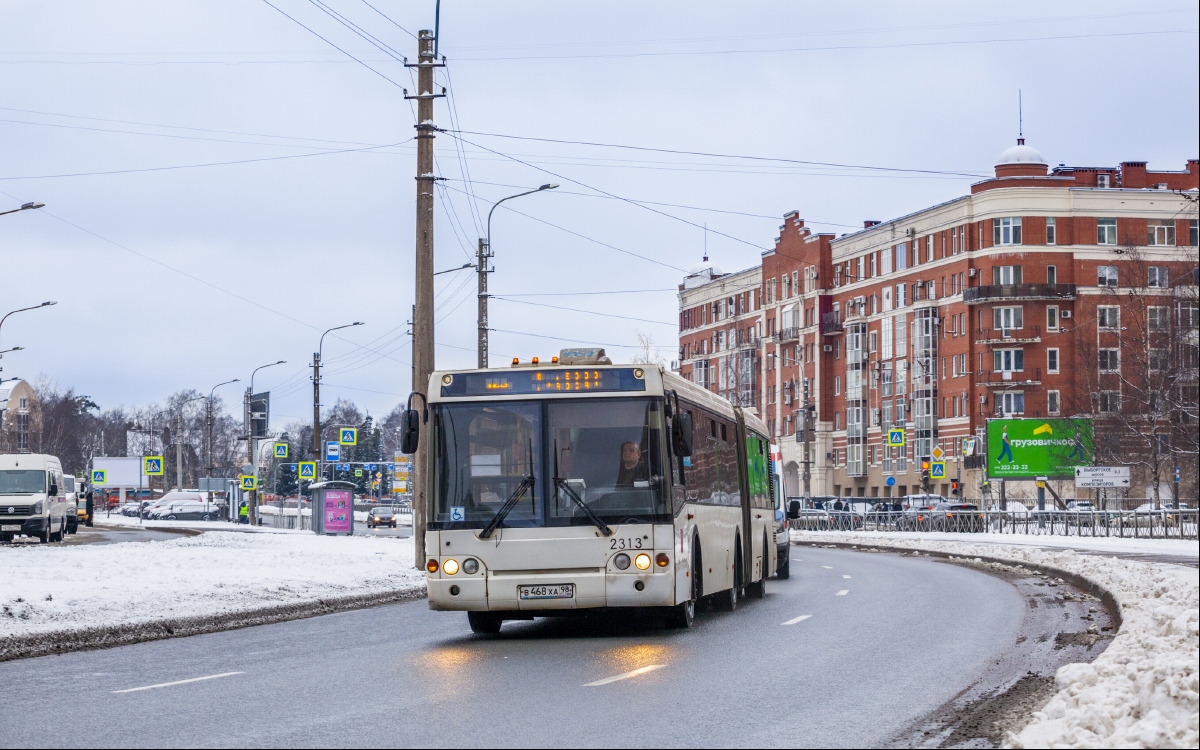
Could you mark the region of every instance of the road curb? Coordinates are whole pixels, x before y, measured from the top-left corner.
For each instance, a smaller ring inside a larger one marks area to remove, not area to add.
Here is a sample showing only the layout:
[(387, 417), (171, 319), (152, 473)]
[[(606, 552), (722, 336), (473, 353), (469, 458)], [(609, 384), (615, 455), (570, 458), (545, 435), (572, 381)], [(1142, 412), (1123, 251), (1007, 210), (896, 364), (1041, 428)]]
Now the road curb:
[(915, 552), (931, 557), (969, 563), (975, 560), (987, 563), (1012, 567), (1017, 566), (1046, 575), (1053, 575), (1099, 599), (1108, 611), (1113, 621), (1113, 636), (1120, 632), (1123, 621), (1122, 608), (1113, 594), (1105, 587), (1079, 574), (1050, 566), (981, 555), (965, 555), (925, 549), (918, 550), (910, 547), (900, 547), (883, 544), (812, 541), (794, 541), (790, 542), (794, 546), (822, 547), (868, 551), (879, 551), (911, 555)]
[(425, 587), (421, 585), (387, 592), (328, 598), (252, 609), (222, 614), (160, 619), (142, 623), (96, 628), (69, 629), (36, 634), (0, 638), (0, 662), (79, 651), (110, 648), (144, 642), (204, 634), (277, 623), (346, 611), (416, 600), (425, 597)]

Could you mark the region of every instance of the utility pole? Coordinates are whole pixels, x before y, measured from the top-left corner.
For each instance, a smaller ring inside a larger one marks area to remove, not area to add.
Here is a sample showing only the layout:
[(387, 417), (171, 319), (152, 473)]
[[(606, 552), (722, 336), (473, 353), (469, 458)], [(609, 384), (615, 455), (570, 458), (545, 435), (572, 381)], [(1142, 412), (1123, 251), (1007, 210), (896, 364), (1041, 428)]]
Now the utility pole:
[(320, 424), (320, 396), (319, 396), (321, 352), (313, 352), (313, 373), (312, 377), (313, 385), (313, 418), (312, 451), (313, 460), (317, 461), (321, 455), (320, 448), (321, 431)]
[(182, 449), (182, 404), (180, 407), (180, 413), (176, 414), (174, 435), (173, 435), (176, 448), (176, 473), (177, 477), (176, 486), (177, 490), (183, 490), (183, 472)]
[(477, 262), (478, 286), (478, 306), (477, 325), (478, 329), (477, 368), (482, 369), (487, 368), (489, 363), (488, 348), (488, 275), (489, 271), (488, 262), (490, 255), (490, 249), (487, 238), (479, 238)]
[[(423, 393), (435, 366), (433, 297), (434, 293), (434, 176), (433, 145), (436, 130), (433, 120), (433, 100), (445, 95), (433, 93), (433, 68), (444, 66), (436, 62), (434, 50), (435, 38), (431, 30), (420, 30), (418, 42), (418, 63), (405, 66), (418, 68), (418, 93), (404, 98), (418, 100), (417, 145), (417, 182), (415, 256), (415, 311), (413, 321), (413, 376), (412, 390)], [(425, 548), (424, 544), (426, 496), (425, 480), (428, 451), (428, 433), (424, 430), (414, 460), (414, 479), (416, 486), (413, 505), (413, 532), (416, 568), (425, 567)]]
[(806, 501), (811, 499), (811, 448), (812, 420), (808, 379), (802, 376), (804, 401), (803, 408), (804, 439), (803, 444), (804, 455), (803, 466), (804, 497)]

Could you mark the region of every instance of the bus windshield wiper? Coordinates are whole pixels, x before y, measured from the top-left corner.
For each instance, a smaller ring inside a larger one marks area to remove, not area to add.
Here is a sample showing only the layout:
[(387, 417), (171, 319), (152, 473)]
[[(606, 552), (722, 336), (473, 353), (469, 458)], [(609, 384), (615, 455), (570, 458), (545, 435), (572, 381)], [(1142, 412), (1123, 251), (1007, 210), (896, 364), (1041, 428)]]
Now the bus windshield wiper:
[(556, 476), (553, 480), (557, 488), (562, 490), (605, 536), (611, 536), (613, 532), (611, 528), (583, 501), (565, 479)]
[(479, 538), (484, 539), (490, 538), (491, 535), (520, 500), (527, 490), (532, 491), (534, 487), (535, 479), (532, 474), (525, 477), (487, 525), (479, 534)]

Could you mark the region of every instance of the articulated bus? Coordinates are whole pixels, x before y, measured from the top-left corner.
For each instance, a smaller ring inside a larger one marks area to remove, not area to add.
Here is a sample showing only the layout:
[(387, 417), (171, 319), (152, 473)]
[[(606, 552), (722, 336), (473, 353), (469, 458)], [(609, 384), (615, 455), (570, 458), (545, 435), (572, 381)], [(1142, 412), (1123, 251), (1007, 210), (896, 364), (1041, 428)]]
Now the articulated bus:
[(562, 615), (585, 609), (637, 608), (661, 612), (669, 627), (688, 628), (702, 596), (723, 610), (735, 609), (740, 595), (761, 596), (777, 565), (773, 470), (766, 426), (756, 417), (662, 368), (650, 365), (612, 365), (602, 349), (568, 349), (548, 365), (516, 363), (508, 369), (433, 372), (424, 413), (405, 413), (404, 452), (415, 452), (419, 421), (428, 420), (423, 438), (428, 440), (426, 566), (430, 609), (466, 611), (474, 633), (497, 633), (503, 621)]

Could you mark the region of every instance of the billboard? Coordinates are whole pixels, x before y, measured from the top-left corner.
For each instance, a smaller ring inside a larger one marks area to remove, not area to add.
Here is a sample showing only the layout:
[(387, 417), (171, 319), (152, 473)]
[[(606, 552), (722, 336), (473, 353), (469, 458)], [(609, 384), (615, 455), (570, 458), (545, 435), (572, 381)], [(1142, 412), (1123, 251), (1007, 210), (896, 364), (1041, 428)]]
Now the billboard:
[(1094, 457), (1093, 422), (1086, 418), (1062, 419), (995, 419), (987, 421), (987, 473), (990, 478), (1074, 477), (1076, 466), (1090, 466)]
[(93, 484), (97, 487), (120, 488), (138, 488), (148, 486), (145, 477), (142, 472), (143, 466), (143, 460), (139, 455), (130, 457), (94, 457), (92, 461), (92, 469), (106, 472), (104, 482)]
[(353, 496), (352, 491), (347, 489), (328, 489), (323, 492), (323, 513), (324, 517), (323, 532), (329, 534), (352, 534)]

